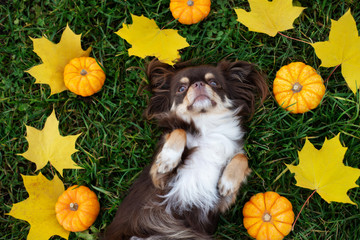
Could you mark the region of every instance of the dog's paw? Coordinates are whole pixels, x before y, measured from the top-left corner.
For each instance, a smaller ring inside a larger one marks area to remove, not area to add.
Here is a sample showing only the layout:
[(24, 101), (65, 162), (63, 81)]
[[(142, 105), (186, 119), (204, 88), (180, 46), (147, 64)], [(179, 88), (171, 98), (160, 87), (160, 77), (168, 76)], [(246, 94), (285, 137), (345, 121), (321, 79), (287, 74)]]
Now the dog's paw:
[(170, 172), (178, 165), (181, 159), (182, 151), (181, 152), (170, 148), (163, 148), (156, 158), (155, 164), (157, 167), (157, 172), (163, 174)]
[(236, 195), (242, 183), (246, 181), (247, 176), (251, 173), (251, 170), (252, 169), (248, 168), (248, 161), (245, 155), (240, 153), (236, 155), (235, 155), (228, 165), (227, 165), (222, 174), (222, 175), (219, 180), (218, 185), (219, 192), (221, 196), (226, 197), (232, 195)]
[(225, 176), (224, 174), (220, 179), (218, 185), (218, 187), (220, 195), (224, 197), (229, 196), (237, 192), (239, 188), (239, 183), (234, 181), (231, 179), (227, 178), (226, 174)]

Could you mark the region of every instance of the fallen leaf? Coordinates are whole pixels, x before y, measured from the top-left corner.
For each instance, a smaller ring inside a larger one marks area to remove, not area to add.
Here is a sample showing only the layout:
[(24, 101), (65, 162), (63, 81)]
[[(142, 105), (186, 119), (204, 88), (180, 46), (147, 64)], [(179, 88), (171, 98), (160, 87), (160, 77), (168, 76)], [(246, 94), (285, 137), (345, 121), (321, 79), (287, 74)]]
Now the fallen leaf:
[(246, 12), (245, 10), (241, 9), (235, 9), (238, 18), (237, 20), (249, 28), (250, 31), (253, 31), (267, 34), (273, 37), (279, 32), (294, 28), (293, 27), (293, 23), (296, 18), (300, 15), (305, 8), (301, 7), (294, 7), (291, 0), (274, 0), (270, 2), (267, 0), (248, 0), (251, 10), (250, 12)]
[(346, 81), (349, 87), (355, 94), (360, 84), (360, 39), (355, 21), (349, 9), (338, 21), (332, 20), (331, 23), (331, 28), (328, 41), (314, 43), (313, 45), (316, 55), (322, 60), (321, 66), (326, 67), (333, 67), (341, 64), (342, 68), (342, 74)]
[(340, 134), (330, 140), (326, 139), (321, 149), (317, 150), (307, 138), (303, 148), (299, 153), (299, 165), (296, 166), (292, 165), (287, 165), (290, 171), (295, 174), (296, 184), (297, 186), (314, 190), (326, 201), (329, 203), (333, 201), (338, 202), (355, 204), (346, 194), (349, 189), (357, 187), (359, 186), (355, 183), (360, 176), (360, 169), (350, 167), (343, 164), (343, 158), (347, 149), (348, 148), (342, 146), (339, 139)]
[(68, 239), (70, 232), (65, 230), (58, 222), (56, 218), (55, 207), (58, 197), (65, 191), (62, 181), (55, 175), (53, 180), (49, 180), (40, 173), (36, 176), (28, 176), (22, 175), (24, 185), (30, 197), (21, 202), (13, 204), (11, 211), (7, 214), (19, 219), (27, 221), (31, 226), (27, 239), (30, 240), (47, 240), (54, 235), (58, 235), (66, 239)]
[(117, 31), (116, 34), (123, 38), (133, 46), (128, 51), (130, 55), (134, 55), (143, 58), (147, 56), (155, 56), (161, 61), (168, 64), (173, 65), (176, 61), (180, 59), (179, 51), (178, 50), (189, 46), (185, 39), (179, 35), (177, 30), (170, 29), (160, 30), (153, 19), (149, 19), (143, 16), (138, 16), (132, 15), (133, 24), (129, 25), (123, 24), (123, 28)]
[(18, 154), (35, 163), (37, 168), (36, 171), (44, 167), (49, 161), (57, 170), (62, 177), (63, 169), (78, 169), (82, 168), (74, 163), (71, 158), (71, 155), (77, 151), (75, 148), (75, 143), (80, 134), (78, 135), (72, 135), (64, 137), (60, 135), (58, 128), (59, 123), (55, 115), (55, 111), (53, 111), (46, 121), (44, 128), (41, 130), (39, 130), (29, 126), (26, 126), (27, 132), (27, 140), (29, 145), (28, 150), (24, 153)]
[(34, 46), (34, 51), (41, 59), (43, 63), (39, 65), (33, 67), (27, 71), (30, 74), (36, 79), (35, 83), (44, 84), (48, 84), (51, 89), (51, 95), (67, 90), (67, 88), (65, 87), (63, 75), (65, 65), (68, 64), (71, 59), (79, 57), (88, 57), (92, 48), (90, 47), (85, 51), (82, 50), (81, 45), (81, 34), (77, 35), (67, 26), (64, 31), (61, 38), (60, 42), (57, 44), (52, 43), (52, 42), (44, 37), (37, 39), (30, 38), (33, 42)]

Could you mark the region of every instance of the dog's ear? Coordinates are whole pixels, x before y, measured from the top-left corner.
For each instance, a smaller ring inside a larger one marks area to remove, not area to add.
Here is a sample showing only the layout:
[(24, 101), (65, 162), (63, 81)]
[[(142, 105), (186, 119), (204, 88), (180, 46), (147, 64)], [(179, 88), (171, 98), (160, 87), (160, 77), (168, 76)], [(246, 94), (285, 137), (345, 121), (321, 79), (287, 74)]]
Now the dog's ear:
[(167, 64), (163, 63), (156, 59), (150, 62), (147, 66), (146, 74), (149, 81), (148, 89), (152, 94), (152, 96), (145, 112), (145, 116), (149, 119), (156, 117), (159, 114), (166, 112), (170, 110), (170, 85), (171, 79), (175, 71), (173, 67)]
[(249, 63), (244, 61), (228, 62), (230, 61), (223, 60), (217, 66), (223, 74), (226, 80), (226, 85), (228, 96), (234, 103), (236, 107), (241, 107), (239, 114), (246, 116), (252, 116), (255, 110), (256, 98), (260, 98), (262, 103), (268, 95), (268, 87), (263, 74), (256, 70), (255, 65)]

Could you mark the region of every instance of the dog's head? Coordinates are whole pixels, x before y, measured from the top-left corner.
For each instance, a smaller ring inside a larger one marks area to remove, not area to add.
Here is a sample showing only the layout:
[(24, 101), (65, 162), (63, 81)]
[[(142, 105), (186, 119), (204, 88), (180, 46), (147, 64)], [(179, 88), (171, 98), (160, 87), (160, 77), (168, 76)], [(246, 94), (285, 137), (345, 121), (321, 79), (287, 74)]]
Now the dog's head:
[(150, 82), (150, 90), (153, 94), (150, 100), (146, 114), (148, 118), (159, 117), (165, 113), (175, 113), (179, 116), (187, 116), (189, 117), (205, 113), (219, 113), (230, 110), (235, 112), (241, 116), (249, 116), (253, 114), (256, 96), (259, 96), (262, 100), (266, 97), (268, 92), (266, 83), (263, 76), (258, 72), (252, 64), (242, 61), (233, 62), (225, 61), (220, 62), (217, 66), (204, 65), (188, 67), (177, 65), (173, 67), (155, 60), (149, 63), (147, 70), (147, 75)]

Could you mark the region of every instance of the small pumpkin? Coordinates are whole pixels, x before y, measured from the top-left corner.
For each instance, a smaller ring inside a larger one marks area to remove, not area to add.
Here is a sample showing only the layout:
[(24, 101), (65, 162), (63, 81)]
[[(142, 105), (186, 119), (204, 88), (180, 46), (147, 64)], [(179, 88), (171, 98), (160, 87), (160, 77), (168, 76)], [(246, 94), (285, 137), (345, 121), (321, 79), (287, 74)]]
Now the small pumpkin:
[(56, 217), (59, 223), (67, 230), (73, 232), (83, 231), (89, 228), (94, 222), (99, 214), (100, 206), (98, 199), (96, 194), (87, 187), (75, 185), (70, 187), (59, 197), (55, 206)]
[(207, 17), (210, 11), (211, 1), (209, 0), (171, 0), (170, 3), (170, 10), (172, 13), (173, 17), (183, 24), (189, 25), (197, 23), (204, 19), (206, 17)]
[(291, 204), (288, 199), (279, 195), (278, 193), (269, 191), (264, 193), (259, 193), (251, 197), (251, 199), (244, 205), (243, 212), (244, 219), (243, 220), (244, 226), (247, 230), (249, 235), (259, 240), (278, 240), (282, 239), (289, 234), (292, 228), (292, 224), (294, 220), (294, 215)]
[(292, 113), (303, 113), (308, 111), (317, 107), (321, 101), (325, 92), (325, 88), (323, 81), (321, 77), (312, 67), (301, 62), (294, 62), (280, 68), (276, 75), (273, 85), (273, 92), (276, 100), (280, 106)]
[(99, 91), (103, 87), (104, 83), (106, 77), (104, 72), (100, 66), (93, 57), (80, 57), (72, 59), (65, 67), (64, 70), (64, 82), (66, 87), (72, 92), (83, 97), (90, 96)]

